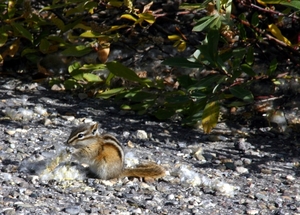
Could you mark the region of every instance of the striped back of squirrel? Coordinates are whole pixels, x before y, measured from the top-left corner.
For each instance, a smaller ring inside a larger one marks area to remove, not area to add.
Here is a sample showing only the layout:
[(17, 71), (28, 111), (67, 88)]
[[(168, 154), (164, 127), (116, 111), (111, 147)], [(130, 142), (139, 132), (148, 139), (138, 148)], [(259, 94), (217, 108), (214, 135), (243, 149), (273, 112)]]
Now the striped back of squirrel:
[(111, 146), (111, 148), (115, 148), (115, 149), (118, 153), (122, 161), (122, 166), (124, 162), (124, 150), (122, 145), (118, 140), (117, 138), (110, 134), (104, 134), (100, 135), (98, 129), (98, 123), (96, 123), (91, 125), (89, 124), (83, 124), (72, 130), (66, 144), (75, 148), (80, 148), (93, 145), (94, 144), (98, 144), (102, 146), (102, 148), (105, 148)]

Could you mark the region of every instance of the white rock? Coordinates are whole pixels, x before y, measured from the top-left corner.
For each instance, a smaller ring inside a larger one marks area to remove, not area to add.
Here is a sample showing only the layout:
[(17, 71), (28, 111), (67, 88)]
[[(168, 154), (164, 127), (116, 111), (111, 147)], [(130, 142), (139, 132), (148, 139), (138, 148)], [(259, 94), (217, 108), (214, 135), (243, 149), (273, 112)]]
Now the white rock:
[(142, 130), (137, 130), (136, 135), (137, 138), (140, 139), (148, 139), (148, 135), (147, 135), (146, 131)]
[(46, 126), (52, 124), (52, 121), (48, 118), (46, 118), (44, 122), (45, 127)]
[(6, 133), (12, 136), (13, 135), (16, 133), (16, 130), (10, 130), (9, 129), (5, 130)]
[(294, 179), (296, 178), (292, 175), (288, 175), (286, 176), (287, 180), (292, 181), (296, 180)]
[(126, 131), (123, 132), (123, 137), (126, 138), (128, 138), (130, 134), (130, 132)]
[(86, 118), (82, 121), (84, 121), (84, 123), (93, 123), (94, 121), (90, 118)]
[(63, 115), (65, 116), (61, 116), (62, 118), (68, 121), (72, 121), (76, 118), (73, 116)]
[(248, 173), (249, 172), (247, 168), (243, 167), (236, 167), (236, 171), (242, 174), (243, 173)]
[(44, 116), (47, 115), (47, 110), (41, 105), (36, 105), (34, 109), (34, 110), (36, 113)]
[(168, 200), (174, 200), (175, 199), (175, 195), (173, 194), (169, 194), (167, 197)]

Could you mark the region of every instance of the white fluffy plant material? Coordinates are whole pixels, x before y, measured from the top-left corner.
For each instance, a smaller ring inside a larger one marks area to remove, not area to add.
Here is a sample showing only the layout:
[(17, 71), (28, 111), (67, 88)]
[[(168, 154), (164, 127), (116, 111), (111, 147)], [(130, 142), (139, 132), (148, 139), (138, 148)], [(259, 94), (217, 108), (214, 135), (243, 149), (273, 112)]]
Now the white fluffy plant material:
[(32, 174), (38, 175), (42, 181), (46, 182), (50, 180), (64, 181), (69, 180), (84, 180), (86, 177), (86, 170), (82, 165), (71, 162), (71, 152), (66, 149), (67, 148), (59, 147), (58, 146), (57, 153), (42, 153), (45, 155), (38, 159), (33, 159), (33, 156), (27, 159), (23, 160), (19, 168), (20, 172), (26, 172)]
[(36, 105), (34, 108), (34, 112), (40, 115), (45, 116), (48, 114), (47, 111), (48, 110), (41, 105)]
[(190, 185), (194, 186), (207, 187), (214, 190), (219, 192), (223, 195), (231, 197), (233, 197), (235, 193), (235, 191), (239, 189), (239, 187), (234, 186), (222, 181), (218, 179), (211, 179), (208, 177), (204, 176), (200, 176), (200, 174), (192, 170), (189, 170), (187, 166), (181, 166), (178, 173), (182, 184), (186, 186), (190, 186)]
[(129, 168), (132, 167), (133, 167), (139, 164), (139, 160), (135, 153), (131, 151), (129, 153), (128, 151), (125, 155), (125, 167)]
[[(87, 178), (87, 170), (80, 164), (76, 163), (76, 160), (71, 160), (72, 152), (68, 148), (60, 146), (55, 146), (57, 153), (47, 153), (49, 152), (42, 153), (42, 155), (39, 159), (35, 159), (29, 158), (23, 161), (22, 162), (19, 169), (20, 171), (38, 175), (42, 181), (46, 182), (50, 180), (62, 181), (73, 180), (83, 180)], [(134, 152), (129, 152), (125, 154), (125, 164), (127, 168), (135, 166), (139, 164), (139, 160), (137, 156), (136, 156)]]
[(44, 170), (39, 174), (42, 181), (57, 180), (57, 181), (74, 180), (84, 180), (86, 177), (86, 172), (83, 166), (80, 165), (75, 163), (71, 163), (71, 154), (72, 153), (67, 150), (61, 150), (57, 155), (57, 156), (47, 162), (47, 165), (46, 165)]

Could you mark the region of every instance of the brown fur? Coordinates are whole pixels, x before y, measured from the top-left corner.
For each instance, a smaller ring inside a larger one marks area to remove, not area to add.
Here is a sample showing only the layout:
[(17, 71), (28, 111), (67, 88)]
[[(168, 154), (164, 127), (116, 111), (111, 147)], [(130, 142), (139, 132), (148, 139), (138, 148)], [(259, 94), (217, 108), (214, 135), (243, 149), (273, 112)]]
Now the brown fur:
[[(90, 170), (100, 178), (103, 179), (108, 179), (120, 177), (131, 177), (148, 178), (146, 179), (152, 178), (154, 179), (159, 178), (165, 175), (165, 171), (162, 167), (158, 165), (153, 163), (143, 164), (131, 169), (124, 169), (124, 154), (123, 147), (115, 137), (109, 134), (100, 135), (98, 132), (93, 132), (98, 125), (82, 125), (72, 131), (70, 136), (67, 142), (67, 144), (74, 147), (79, 150), (74, 154), (75, 158), (81, 162), (86, 163), (89, 165)], [(83, 136), (78, 137), (78, 134), (83, 134)]]

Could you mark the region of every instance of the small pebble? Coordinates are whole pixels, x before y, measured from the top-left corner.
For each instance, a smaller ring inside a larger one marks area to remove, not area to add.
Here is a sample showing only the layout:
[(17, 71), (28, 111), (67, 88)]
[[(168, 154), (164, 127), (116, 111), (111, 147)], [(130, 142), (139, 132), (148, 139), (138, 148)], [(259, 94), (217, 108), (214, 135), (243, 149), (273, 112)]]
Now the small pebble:
[(61, 84), (54, 84), (51, 88), (51, 90), (56, 91), (61, 91), (65, 90), (65, 87)]
[(16, 133), (16, 130), (7, 130), (9, 129), (5, 130), (6, 133), (12, 136), (13, 135)]
[(262, 170), (261, 168), (261, 173), (268, 174), (272, 174), (272, 170), (270, 169), (263, 168)]
[(237, 166), (239, 167), (236, 167), (236, 171), (239, 173), (243, 174), (244, 173), (249, 173), (249, 170), (246, 168), (241, 166)]
[(296, 180), (294, 179), (296, 178), (292, 175), (288, 175), (286, 176), (287, 180), (292, 181)]
[(130, 148), (134, 148), (135, 147), (134, 142), (133, 144), (130, 140), (127, 142), (127, 146)]
[(52, 121), (48, 118), (47, 117), (44, 121), (44, 125), (47, 126), (52, 124)]
[(148, 139), (148, 135), (147, 135), (146, 131), (142, 130), (137, 130), (136, 135), (137, 139)]
[(61, 116), (62, 118), (68, 121), (72, 121), (76, 118), (74, 116), (70, 116), (66, 115), (65, 116)]
[(257, 209), (249, 209), (246, 211), (248, 215), (252, 215), (259, 214), (259, 210)]
[(79, 207), (81, 206), (72, 206), (65, 208), (65, 212), (70, 213), (68, 214), (74, 215), (79, 214), (81, 208)]
[(129, 138), (130, 132), (126, 131), (123, 132), (123, 137), (125, 138)]
[(175, 200), (175, 195), (173, 194), (169, 194), (167, 197), (168, 200)]

